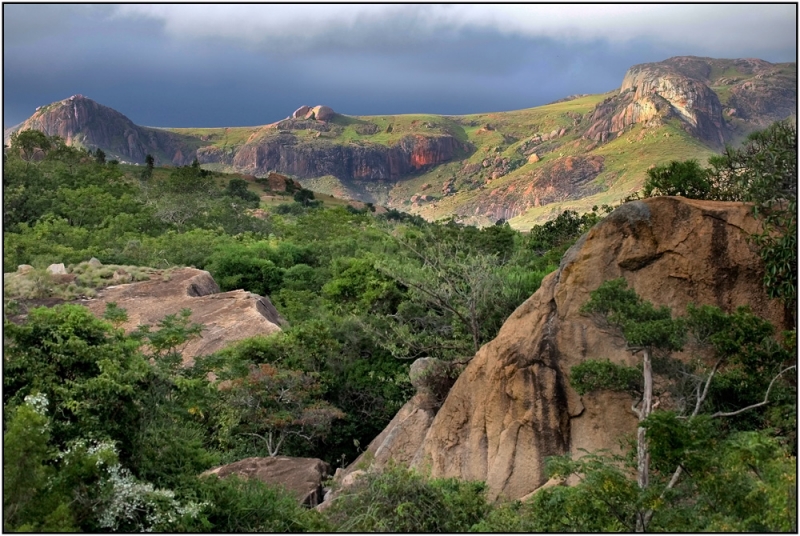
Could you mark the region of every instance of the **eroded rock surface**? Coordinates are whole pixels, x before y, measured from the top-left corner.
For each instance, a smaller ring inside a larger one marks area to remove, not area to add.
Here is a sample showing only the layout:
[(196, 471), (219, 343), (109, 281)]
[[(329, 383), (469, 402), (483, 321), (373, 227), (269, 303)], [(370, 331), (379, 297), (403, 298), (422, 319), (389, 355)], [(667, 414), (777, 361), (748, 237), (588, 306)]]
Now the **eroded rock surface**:
[(237, 475), (244, 478), (253, 478), (271, 485), (283, 486), (288, 491), (294, 495), (300, 504), (313, 507), (322, 502), (323, 494), (322, 482), (329, 474), (329, 464), (317, 458), (301, 458), (277, 456), (275, 457), (251, 457), (206, 471), (203, 475), (215, 475), (222, 478), (232, 475)]
[[(430, 469), (433, 476), (486, 480), (492, 497), (522, 498), (546, 483), (544, 463), (547, 456), (605, 449), (618, 452), (620, 440), (636, 431), (637, 419), (630, 409), (632, 399), (625, 393), (600, 392), (580, 397), (568, 383), (570, 368), (589, 358), (607, 358), (616, 363), (634, 365), (637, 359), (624, 349), (624, 341), (598, 328), (592, 320), (580, 314), (579, 309), (589, 298), (589, 293), (605, 281), (623, 276), (642, 298), (682, 314), (690, 302), (715, 305), (729, 312), (739, 305), (749, 305), (756, 313), (782, 328), (789, 321), (780, 303), (767, 298), (762, 287), (763, 265), (746, 237), (759, 225), (751, 218), (749, 205), (689, 200), (676, 197), (660, 197), (625, 204), (596, 226), (567, 252), (558, 270), (545, 278), (539, 290), (510, 316), (494, 340), (482, 347), (459, 377), (435, 417), (413, 398), (374, 442), (382, 447), (375, 450), (374, 466), (390, 458)], [(391, 435), (406, 431), (408, 440), (390, 442)], [(431, 422), (421, 441), (419, 428)]]
[(222, 292), (208, 272), (192, 268), (182, 268), (151, 280), (109, 287), (99, 291), (96, 299), (86, 302), (87, 307), (97, 316), (102, 317), (107, 303), (116, 302), (119, 307), (127, 310), (128, 319), (121, 327), (129, 332), (142, 324), (149, 324), (154, 327), (166, 315), (178, 313), (186, 307), (192, 311), (191, 321), (205, 326), (200, 337), (191, 341), (182, 350), (184, 364), (191, 364), (195, 356), (211, 354), (236, 341), (259, 335), (265, 335), (280, 331), (280, 326), (286, 322), (267, 298), (242, 290)]

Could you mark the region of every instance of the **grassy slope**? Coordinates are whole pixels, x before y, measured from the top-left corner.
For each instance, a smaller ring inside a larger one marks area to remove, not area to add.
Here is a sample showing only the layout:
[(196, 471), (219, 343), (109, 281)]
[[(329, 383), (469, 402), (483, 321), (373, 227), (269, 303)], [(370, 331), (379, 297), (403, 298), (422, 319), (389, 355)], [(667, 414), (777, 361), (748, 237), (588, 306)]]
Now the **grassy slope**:
[[(604, 170), (595, 180), (601, 192), (586, 198), (534, 208), (510, 221), (512, 226), (525, 230), (567, 209), (587, 212), (594, 205), (610, 204), (641, 188), (650, 165), (695, 158), (703, 163), (713, 151), (686, 133), (676, 123), (646, 130), (638, 125), (619, 138), (586, 152), (590, 142), (580, 138), (568, 113), (588, 114), (601, 101), (616, 92), (610, 92), (523, 110), (458, 116), (441, 116), (426, 114), (379, 116), (338, 116), (332, 121), (333, 131), (324, 133), (320, 139), (327, 143), (355, 144), (368, 143), (391, 145), (407, 135), (450, 135), (473, 146), (475, 150), (452, 161), (408, 177), (394, 184), (373, 181), (343, 182), (331, 176), (300, 180), (306, 188), (336, 198), (363, 198), (419, 214), (428, 219), (434, 220), (451, 216), (459, 207), (483, 194), (486, 189), (521, 181), (539, 166), (557, 157), (580, 154), (599, 155), (605, 157)], [(277, 135), (278, 129), (267, 127), (237, 127), (239, 128), (169, 129), (174, 132), (203, 140), (204, 144), (230, 149), (259, 138)], [(486, 158), (497, 156), (523, 161), (520, 167), (484, 186), (485, 175), (478, 180), (468, 178), (461, 169), (468, 163), (480, 164)], [(564, 127), (568, 129), (566, 136), (542, 146), (557, 147), (555, 151), (545, 153), (541, 162), (528, 164), (519, 150), (520, 145), (537, 133), (546, 133)], [(715, 83), (722, 77), (744, 79), (750, 76), (731, 68), (713, 70), (709, 78)], [(290, 131), (301, 141), (312, 144), (317, 140), (315, 130)], [(431, 195), (433, 201), (413, 206), (409, 200), (414, 194)], [(457, 194), (444, 197), (441, 187), (449, 180), (454, 180)], [(724, 104), (729, 94), (730, 85), (712, 86)], [(229, 166), (209, 165), (204, 167), (220, 172), (232, 172)], [(364, 133), (369, 124), (375, 125), (373, 133)], [(491, 223), (477, 217), (473, 223)], [(787, 73), (797, 67), (788, 63)]]
[[(293, 196), (284, 192), (272, 192), (263, 184), (259, 184), (239, 173), (215, 172), (213, 177), (218, 186), (224, 188), (231, 179), (238, 178), (243, 179), (247, 182), (248, 190), (255, 193), (261, 197), (261, 208), (268, 209), (277, 205), (287, 203), (293, 203)], [(335, 196), (310, 188), (315, 194), (315, 199), (321, 201), (323, 206), (327, 207), (346, 206), (351, 202), (343, 196)], [(120, 168), (130, 180), (138, 180), (144, 167), (126, 164), (121, 164)], [(167, 178), (172, 168), (156, 167), (153, 171), (151, 181), (158, 181)]]

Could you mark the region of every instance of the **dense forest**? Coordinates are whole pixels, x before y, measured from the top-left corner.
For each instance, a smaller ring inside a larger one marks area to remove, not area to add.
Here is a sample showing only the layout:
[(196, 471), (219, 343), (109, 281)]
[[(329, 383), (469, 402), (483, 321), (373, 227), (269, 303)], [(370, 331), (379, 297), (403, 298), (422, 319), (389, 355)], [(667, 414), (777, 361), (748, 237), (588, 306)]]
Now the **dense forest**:
[[(3, 266), (33, 265), (25, 285), (4, 285), (4, 483), (3, 528), (9, 531), (413, 531), (796, 531), (796, 330), (783, 332), (744, 309), (726, 313), (702, 304), (688, 311), (660, 311), (614, 281), (601, 288), (585, 309), (607, 319), (629, 340), (655, 351), (677, 347), (688, 335), (704, 339), (720, 361), (708, 372), (702, 401), (688, 417), (656, 409), (640, 418), (647, 442), (646, 486), (634, 437), (628, 457), (593, 453), (577, 460), (553, 458), (549, 469), (554, 477), (576, 475), (577, 486), (547, 488), (526, 502), (487, 502), (484, 483), (432, 478), (399, 465), (369, 475), (325, 512), (302, 508), (284, 491), (256, 481), (197, 476), (208, 468), (253, 456), (319, 457), (337, 468), (350, 464), (414, 393), (407, 373), (414, 358), (435, 356), (448, 364), (452, 381), (481, 345), (493, 339), (506, 318), (555, 270), (568, 247), (614, 208), (605, 206), (583, 215), (568, 211), (524, 234), (502, 222), (480, 229), (449, 220), (433, 223), (398, 211), (324, 205), (307, 189), (284, 192), (285, 201), (257, 214), (260, 184), (204, 170), (197, 164), (174, 168), (123, 165), (33, 130), (15, 134), (3, 156)], [(751, 237), (766, 264), (765, 286), (770, 296), (796, 311), (796, 126), (781, 122), (701, 166), (696, 160), (652, 167), (642, 194), (751, 202), (764, 232)], [(93, 256), (107, 266), (170, 268), (190, 265), (210, 272), (223, 290), (244, 289), (269, 298), (289, 324), (279, 334), (245, 340), (182, 367), (181, 347), (201, 330), (185, 313), (126, 334), (118, 327), (126, 311), (110, 305), (101, 320), (75, 301), (110, 283), (110, 275), (86, 265)], [(587, 361), (571, 377), (578, 392), (600, 389), (640, 392), (648, 370)], [(51, 263), (66, 263), (79, 279), (61, 285), (43, 269)]]

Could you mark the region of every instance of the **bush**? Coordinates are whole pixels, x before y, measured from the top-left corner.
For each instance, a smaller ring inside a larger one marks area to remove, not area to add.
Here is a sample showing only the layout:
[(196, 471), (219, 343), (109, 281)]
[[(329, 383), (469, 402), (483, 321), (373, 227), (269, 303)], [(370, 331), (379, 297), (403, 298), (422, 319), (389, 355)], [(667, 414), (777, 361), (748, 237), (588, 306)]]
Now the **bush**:
[(642, 371), (638, 368), (613, 364), (608, 360), (595, 360), (589, 359), (571, 369), (570, 383), (580, 395), (596, 390), (603, 389), (626, 392), (642, 392)]
[(428, 479), (416, 471), (393, 463), (380, 473), (366, 473), (353, 486), (342, 493), (325, 513), (335, 530), (349, 532), (461, 532), (466, 531), (485, 517), (490, 509), (485, 496), (486, 487), (484, 482), (469, 482), (456, 479)]
[(215, 475), (199, 478), (191, 492), (204, 507), (196, 519), (185, 519), (177, 529), (184, 532), (215, 532), (228, 533), (251, 532), (288, 532), (325, 531), (327, 527), (317, 512), (313, 510), (307, 510), (300, 506), (294, 497), (284, 490), (272, 487), (255, 479), (240, 479), (234, 475), (221, 480)]
[(648, 178), (644, 186), (644, 197), (663, 196), (681, 196), (693, 199), (717, 199), (718, 195), (712, 186), (708, 171), (702, 168), (697, 160), (673, 161), (668, 164), (655, 167), (647, 171)]

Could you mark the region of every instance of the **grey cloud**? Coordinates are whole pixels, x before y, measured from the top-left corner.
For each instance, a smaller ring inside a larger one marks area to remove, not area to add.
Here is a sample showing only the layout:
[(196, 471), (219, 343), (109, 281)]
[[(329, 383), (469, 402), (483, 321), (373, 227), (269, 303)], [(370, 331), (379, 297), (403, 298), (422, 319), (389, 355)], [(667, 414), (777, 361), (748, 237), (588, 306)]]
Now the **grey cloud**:
[(691, 44), (701, 54), (741, 55), (745, 51), (756, 51), (761, 54), (783, 49), (794, 44), (796, 35), (796, 6), (789, 4), (563, 4), (529, 5), (486, 4), (472, 5), (337, 5), (187, 5), (183, 4), (153, 5), (137, 4), (118, 8), (117, 17), (147, 17), (163, 22), (166, 33), (179, 38), (224, 38), (260, 46), (262, 50), (283, 54), (336, 49), (373, 49), (429, 42), (445, 35), (457, 35), (466, 30), (480, 30), (525, 38), (547, 38), (564, 42), (583, 42), (601, 40), (613, 43), (641, 39), (673, 45)]
[[(285, 117), (301, 104), (326, 104), (343, 113), (355, 115), (414, 113), (462, 114), (517, 109), (544, 104), (573, 93), (598, 93), (617, 88), (627, 68), (634, 64), (662, 60), (675, 55), (759, 56), (769, 61), (793, 61), (796, 54), (795, 40), (764, 55), (751, 48), (719, 55), (687, 42), (672, 45), (647, 35), (614, 40), (586, 31), (578, 36), (564, 25), (556, 36), (532, 36), (499, 15), (482, 23), (471, 6), (388, 6), (373, 6), (371, 11), (352, 10), (331, 20), (329, 11), (319, 10), (306, 25), (298, 24), (294, 5), (269, 24), (286, 27), (269, 34), (267, 40), (241, 40), (230, 20), (220, 14), (216, 34), (202, 24), (203, 12), (186, 19), (178, 32), (173, 21), (179, 6), (159, 5), (170, 13), (142, 15), (106, 6), (96, 9), (76, 5), (47, 11), (47, 6), (5, 5), (5, 28), (29, 28), (28, 38), (20, 37), (22, 30), (4, 35), (4, 126), (22, 122), (38, 106), (80, 93), (122, 112), (139, 124), (158, 126), (225, 126), (265, 124)], [(264, 12), (275, 6), (256, 6)]]

